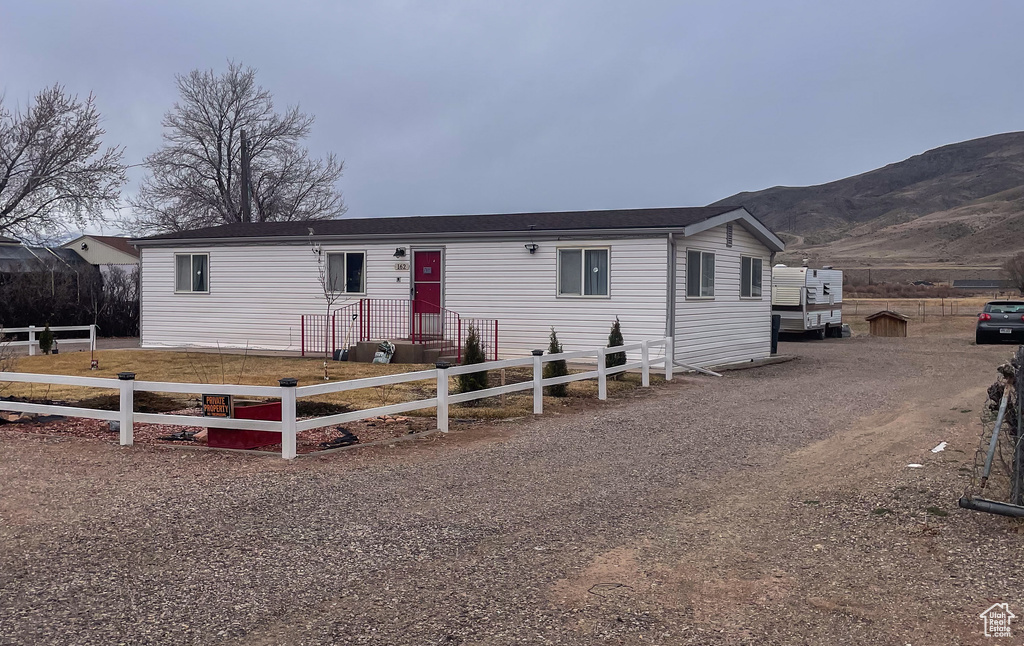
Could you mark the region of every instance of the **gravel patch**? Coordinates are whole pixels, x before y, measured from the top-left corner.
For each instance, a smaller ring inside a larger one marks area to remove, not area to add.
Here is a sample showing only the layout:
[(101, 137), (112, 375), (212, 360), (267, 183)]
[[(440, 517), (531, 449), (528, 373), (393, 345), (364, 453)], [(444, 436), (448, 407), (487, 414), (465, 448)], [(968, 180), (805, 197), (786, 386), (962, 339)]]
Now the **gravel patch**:
[[(896, 469), (908, 454), (920, 458), (913, 433), (890, 445), (871, 433), (907, 411), (906, 401), (938, 406), (988, 384), (1004, 349), (971, 347), (959, 339), (849, 339), (783, 345), (798, 360), (715, 377), (687, 377), (624, 399), (543, 417), (290, 462), (219, 453), (175, 452), (49, 438), (0, 435), (0, 477), (8, 486), (0, 510), (0, 644), (402, 644), (891, 643), (899, 625), (928, 626), (949, 612), (980, 612), (975, 600), (1022, 590), (1018, 564), (1019, 538), (1002, 521), (962, 515), (930, 520), (934, 553), (999, 554), (998, 562), (974, 575), (970, 560), (923, 555), (916, 544), (922, 504), (954, 506), (959, 454), (951, 448), (913, 475)], [(962, 635), (942, 643), (966, 643), (977, 627), (964, 618)], [(921, 443), (934, 446), (931, 426), (921, 432)], [(898, 603), (910, 599), (912, 613), (900, 616)]]

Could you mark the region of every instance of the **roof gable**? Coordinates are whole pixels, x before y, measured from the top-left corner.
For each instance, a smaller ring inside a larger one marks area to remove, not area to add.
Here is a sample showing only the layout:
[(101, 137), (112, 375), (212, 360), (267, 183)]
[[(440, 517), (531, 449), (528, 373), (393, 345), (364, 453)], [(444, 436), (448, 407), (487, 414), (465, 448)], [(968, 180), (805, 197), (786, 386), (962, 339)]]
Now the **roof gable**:
[(75, 248), (78, 243), (85, 239), (89, 239), (105, 245), (117, 251), (131, 256), (138, 259), (140, 255), (138, 249), (132, 245), (127, 237), (109, 236), (105, 236), (86, 234), (78, 237), (62, 245), (65, 248)]

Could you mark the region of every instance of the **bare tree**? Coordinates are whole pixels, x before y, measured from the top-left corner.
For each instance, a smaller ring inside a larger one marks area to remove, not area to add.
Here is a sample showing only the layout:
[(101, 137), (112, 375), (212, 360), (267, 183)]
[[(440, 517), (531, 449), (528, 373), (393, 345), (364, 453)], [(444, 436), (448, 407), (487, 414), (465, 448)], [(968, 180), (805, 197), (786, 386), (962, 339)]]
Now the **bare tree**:
[(298, 107), (287, 107), (283, 113), (275, 112), (272, 95), (256, 83), (256, 70), (231, 61), (225, 74), (197, 70), (176, 78), (181, 98), (164, 117), (164, 146), (144, 161), (150, 173), (144, 180), (136, 197), (129, 200), (134, 210), (133, 228), (139, 233), (173, 232), (243, 221), (242, 132), (246, 134), (251, 171), (249, 191), (252, 202), (252, 219), (257, 222), (334, 219), (344, 214), (346, 207), (336, 185), (343, 172), (343, 163), (332, 154), (323, 159), (314, 159), (299, 143), (309, 135), (314, 118), (299, 111)]
[(1024, 251), (1013, 256), (1004, 263), (1003, 268), (1009, 279), (1013, 282), (1015, 287), (1024, 295)]
[(53, 237), (65, 232), (73, 225), (82, 226), (88, 222), (102, 219), (104, 209), (114, 209), (120, 196), (120, 188), (126, 182), (125, 168), (121, 161), (123, 148), (111, 147), (101, 151), (101, 138), (106, 132), (99, 126), (100, 116), (92, 94), (83, 101), (67, 94), (62, 86), (56, 85), (39, 92), (24, 111), (6, 109), (0, 96), (0, 232), (38, 240)]
[(328, 366), (331, 359), (330, 347), (331, 310), (334, 305), (342, 296), (341, 289), (337, 276), (332, 275), (329, 256), (322, 249), (321, 245), (313, 241), (313, 229), (310, 227), (310, 243), (311, 249), (317, 258), (318, 277), (326, 305), (325, 314), (324, 337), (324, 380), (330, 380)]

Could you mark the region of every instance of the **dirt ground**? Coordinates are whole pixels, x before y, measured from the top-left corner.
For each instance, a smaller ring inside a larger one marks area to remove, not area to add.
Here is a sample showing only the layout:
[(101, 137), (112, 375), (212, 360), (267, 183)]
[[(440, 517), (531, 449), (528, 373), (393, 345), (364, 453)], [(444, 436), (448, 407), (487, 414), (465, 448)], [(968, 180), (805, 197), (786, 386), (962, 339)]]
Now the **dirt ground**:
[[(914, 644), (988, 644), (978, 614), (997, 601), (1024, 617), (1024, 524), (957, 508), (956, 501), (968, 484), (987, 387), (1015, 346), (973, 346), (973, 320), (945, 320), (908, 339), (855, 338), (781, 344), (794, 361), (712, 377), (689, 377), (586, 409), (472, 427), (442, 436), (288, 462), (266, 458), (0, 434), (0, 644)], [(1006, 644), (1024, 643), (1017, 628)]]

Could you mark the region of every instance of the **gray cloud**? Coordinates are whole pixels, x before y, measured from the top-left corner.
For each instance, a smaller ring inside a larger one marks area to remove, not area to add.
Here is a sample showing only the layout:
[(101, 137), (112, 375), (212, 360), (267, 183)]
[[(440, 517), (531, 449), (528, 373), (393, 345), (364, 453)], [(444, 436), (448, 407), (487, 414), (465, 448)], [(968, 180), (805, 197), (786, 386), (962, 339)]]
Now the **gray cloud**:
[(577, 1), (494, 3), (462, 2), (67, 2), (5, 3), (0, 10), (0, 86), (9, 101), (23, 102), (40, 87), (58, 80), (77, 93), (96, 92), (111, 142), (125, 144), (129, 163), (136, 163), (160, 144), (160, 119), (175, 99), (173, 75), (198, 67), (221, 69), (229, 57), (254, 65), (281, 105), (297, 103), (318, 118), (309, 146), (316, 152), (335, 151), (348, 165), (342, 185), (352, 216), (489, 212), (704, 204), (741, 190), (825, 182), (882, 165), (945, 143), (1019, 128), (1024, 92), (1019, 71), (1024, 53), (1017, 27), (1024, 22), (1024, 5), (1004, 2), (632, 2)]

